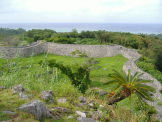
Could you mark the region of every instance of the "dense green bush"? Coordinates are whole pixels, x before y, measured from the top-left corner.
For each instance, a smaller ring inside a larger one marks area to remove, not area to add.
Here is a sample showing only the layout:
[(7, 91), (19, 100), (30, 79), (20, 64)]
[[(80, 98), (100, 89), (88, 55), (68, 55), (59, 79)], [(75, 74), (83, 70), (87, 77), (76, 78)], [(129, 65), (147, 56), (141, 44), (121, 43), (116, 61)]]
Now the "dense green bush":
[(63, 37), (59, 37), (55, 36), (57, 37), (52, 37), (48, 39), (47, 40), (47, 41), (56, 43), (67, 44), (74, 44), (74, 43), (76, 40), (76, 38), (71, 38)]
[(25, 31), (25, 30), (21, 28), (15, 29), (4, 28), (0, 28), (0, 34), (3, 35), (14, 35), (21, 34), (27, 31)]
[(66, 66), (61, 63), (59, 63), (54, 60), (50, 60), (46, 63), (48, 63), (49, 67), (54, 68), (52, 67), (56, 67), (61, 70), (62, 73), (68, 76), (68, 77), (71, 81), (73, 85), (79, 89), (82, 93), (85, 93), (86, 89), (87, 90), (91, 80), (90, 79), (90, 69), (88, 65), (85, 65), (81, 66), (75, 65), (75, 67), (73, 66), (74, 67), (68, 66)]
[(158, 52), (157, 50), (156, 56), (156, 60), (155, 64), (158, 70), (162, 72), (162, 50), (161, 48)]
[(72, 56), (81, 57), (88, 57), (85, 52), (82, 52), (78, 50), (74, 50), (76, 51), (72, 51), (71, 54)]
[(22, 45), (22, 37), (21, 39), (22, 35), (26, 32), (25, 30), (20, 28), (18, 29), (14, 29), (4, 28), (0, 28), (0, 45), (5, 46), (17, 46)]
[(157, 80), (161, 81), (162, 84), (162, 73), (156, 69), (156, 67), (153, 62), (154, 61), (146, 57), (141, 57), (139, 61), (137, 63), (138, 68), (139, 67), (146, 72), (147, 72), (153, 75)]
[(43, 40), (47, 39), (51, 37), (53, 33), (57, 33), (55, 31), (47, 29), (43, 30), (33, 29), (28, 31), (25, 33), (25, 37), (26, 36), (29, 38), (31, 38), (35, 41), (39, 40)]

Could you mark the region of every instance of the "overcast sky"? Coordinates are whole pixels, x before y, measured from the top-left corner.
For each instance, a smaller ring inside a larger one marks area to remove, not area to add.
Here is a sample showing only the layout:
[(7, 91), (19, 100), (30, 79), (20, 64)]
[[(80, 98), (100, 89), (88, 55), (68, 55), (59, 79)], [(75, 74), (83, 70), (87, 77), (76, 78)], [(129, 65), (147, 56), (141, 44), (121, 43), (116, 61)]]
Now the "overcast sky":
[(131, 23), (162, 23), (162, 0), (0, 0), (0, 23), (29, 23), (34, 22), (32, 23), (40, 22), (38, 23), (57, 22), (70, 23), (74, 22), (87, 23), (91, 22), (96, 23)]

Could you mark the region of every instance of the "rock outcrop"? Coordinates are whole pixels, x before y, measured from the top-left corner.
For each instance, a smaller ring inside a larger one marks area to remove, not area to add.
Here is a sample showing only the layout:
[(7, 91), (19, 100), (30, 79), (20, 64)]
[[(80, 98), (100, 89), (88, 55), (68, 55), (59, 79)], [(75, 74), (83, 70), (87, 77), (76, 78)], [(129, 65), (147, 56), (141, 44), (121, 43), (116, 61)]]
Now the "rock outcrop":
[(43, 103), (38, 100), (34, 100), (36, 101), (33, 101), (29, 103), (21, 105), (18, 109), (18, 110), (22, 110), (21, 111), (29, 113), (35, 116), (36, 119), (39, 120), (46, 118), (53, 117), (47, 108)]
[(47, 102), (52, 103), (54, 102), (54, 98), (53, 93), (52, 91), (43, 91), (41, 94), (41, 98)]
[(80, 111), (76, 111), (75, 113), (79, 116), (83, 118), (86, 118), (86, 114), (85, 113)]
[(95, 122), (97, 121), (91, 118), (78, 117), (78, 119), (77, 117), (78, 122)]
[(25, 93), (25, 90), (21, 84), (17, 85), (16, 85), (11, 88), (13, 92), (14, 93), (18, 93), (20, 98), (25, 99), (29, 98), (28, 97)]

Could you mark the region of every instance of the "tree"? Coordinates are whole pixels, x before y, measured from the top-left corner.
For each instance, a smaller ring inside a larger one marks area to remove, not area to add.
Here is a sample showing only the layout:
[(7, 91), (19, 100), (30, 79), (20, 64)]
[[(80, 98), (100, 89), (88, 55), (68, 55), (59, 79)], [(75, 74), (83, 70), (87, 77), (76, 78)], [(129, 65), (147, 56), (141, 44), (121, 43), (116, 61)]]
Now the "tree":
[(95, 32), (91, 31), (82, 31), (80, 34), (81, 38), (95, 38)]
[(156, 60), (155, 64), (157, 68), (161, 73), (162, 71), (162, 49), (158, 49), (160, 50), (156, 51)]
[(145, 84), (151, 82), (150, 80), (144, 80), (140, 79), (140, 76), (144, 74), (140, 73), (137, 72), (133, 75), (132, 76), (130, 71), (129, 69), (128, 74), (122, 73), (120, 73), (116, 71), (110, 75), (111, 81), (110, 81), (106, 84), (115, 84), (117, 85), (117, 89), (119, 89), (119, 92), (114, 95), (113, 96), (109, 98), (108, 103), (110, 105), (111, 105), (124, 99), (129, 97), (133, 94), (138, 95), (136, 96), (140, 99), (139, 100), (144, 102), (144, 100), (148, 100), (151, 101), (153, 100), (151, 96), (151, 93), (155, 91), (156, 90), (152, 87)]
[(103, 43), (105, 43), (112, 41), (110, 39), (110, 34), (106, 31), (98, 31), (97, 33), (97, 37), (100, 41), (101, 45)]

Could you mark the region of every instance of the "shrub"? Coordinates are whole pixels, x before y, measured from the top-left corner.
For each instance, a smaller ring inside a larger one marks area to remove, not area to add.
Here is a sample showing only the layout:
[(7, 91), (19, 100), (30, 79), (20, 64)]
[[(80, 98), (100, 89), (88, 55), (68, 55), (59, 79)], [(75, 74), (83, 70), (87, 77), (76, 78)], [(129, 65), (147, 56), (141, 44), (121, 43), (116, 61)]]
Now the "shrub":
[(162, 83), (162, 73), (156, 69), (156, 68), (154, 64), (153, 60), (149, 59), (150, 58), (141, 57), (139, 61), (137, 62), (137, 66), (146, 72), (148, 72), (149, 73)]
[(79, 89), (82, 93), (85, 93), (86, 89), (87, 90), (90, 83), (90, 76), (89, 78), (90, 73), (90, 69), (88, 65), (83, 65), (81, 66), (75, 65), (75, 70), (70, 66), (66, 66), (62, 64), (57, 62), (54, 60), (48, 60), (48, 63), (49, 67), (56, 67), (61, 70), (62, 73), (68, 76), (68, 77), (71, 81), (73, 85)]
[(78, 51), (80, 50), (77, 50), (73, 51), (70, 53), (72, 56), (81, 57), (87, 57), (86, 53), (84, 52)]

